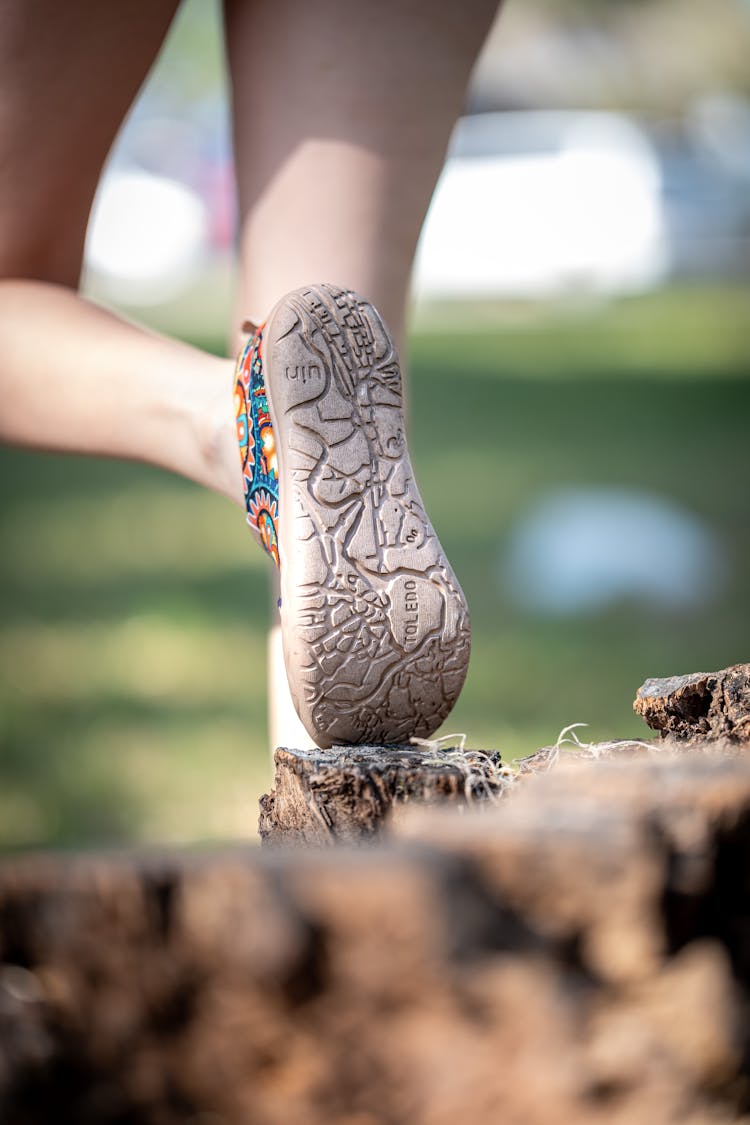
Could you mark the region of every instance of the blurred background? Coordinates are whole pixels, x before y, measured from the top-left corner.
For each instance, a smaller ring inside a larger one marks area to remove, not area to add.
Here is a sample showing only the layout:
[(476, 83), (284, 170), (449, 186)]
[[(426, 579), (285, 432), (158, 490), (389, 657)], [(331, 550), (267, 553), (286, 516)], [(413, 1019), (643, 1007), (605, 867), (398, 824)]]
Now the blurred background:
[[(415, 271), (411, 345), (412, 453), (424, 499), (473, 608), (474, 648), (467, 686), (446, 729), (466, 731), (469, 744), (517, 756), (553, 741), (569, 723), (589, 723), (580, 736), (594, 741), (644, 732), (630, 710), (635, 690), (645, 677), (710, 669), (750, 659), (750, 524), (750, 2), (741, 0), (510, 0), (486, 47), (425, 226)], [(235, 508), (185, 481), (140, 466), (30, 455), (0, 450), (2, 705), (0, 756), (0, 847), (253, 837), (258, 795), (270, 785), (264, 640), (270, 615), (267, 568)], [(188, 0), (111, 157), (88, 234), (86, 289), (94, 298), (200, 346), (224, 354), (233, 283), (234, 196), (219, 17), (214, 4)]]

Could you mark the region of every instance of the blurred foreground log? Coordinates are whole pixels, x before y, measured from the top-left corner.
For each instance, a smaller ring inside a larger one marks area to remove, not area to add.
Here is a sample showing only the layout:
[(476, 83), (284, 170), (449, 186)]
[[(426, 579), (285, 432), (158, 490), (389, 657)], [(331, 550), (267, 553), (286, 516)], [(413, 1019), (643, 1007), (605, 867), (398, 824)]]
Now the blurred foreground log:
[(512, 800), (485, 803), (486, 811), (415, 808), (379, 847), (84, 857), (28, 857), (0, 864), (0, 1115), (3, 1125), (356, 1125), (497, 1125), (502, 1122), (530, 1125), (709, 1125), (750, 1120), (750, 765), (740, 754), (643, 752), (557, 762), (517, 783)]

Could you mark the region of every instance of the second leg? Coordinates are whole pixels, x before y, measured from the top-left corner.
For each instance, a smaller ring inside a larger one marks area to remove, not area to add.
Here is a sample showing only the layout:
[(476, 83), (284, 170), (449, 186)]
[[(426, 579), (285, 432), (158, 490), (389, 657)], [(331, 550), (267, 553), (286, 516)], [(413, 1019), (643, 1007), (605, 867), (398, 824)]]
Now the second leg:
[[(383, 315), (403, 353), (407, 296), (415, 247), (454, 124), (461, 111), (472, 66), (497, 9), (496, 0), (475, 0), (458, 10), (421, 0), (405, 5), (393, 0), (376, 5), (353, 5), (342, 0), (307, 5), (296, 0), (251, 4), (226, 0), (227, 49), (231, 65), (241, 223), (241, 265), (238, 321), (247, 314), (260, 322), (283, 293), (313, 281), (331, 281), (365, 294)], [(278, 626), (271, 639), (272, 722), (273, 744), (304, 745), (307, 741), (289, 701)]]

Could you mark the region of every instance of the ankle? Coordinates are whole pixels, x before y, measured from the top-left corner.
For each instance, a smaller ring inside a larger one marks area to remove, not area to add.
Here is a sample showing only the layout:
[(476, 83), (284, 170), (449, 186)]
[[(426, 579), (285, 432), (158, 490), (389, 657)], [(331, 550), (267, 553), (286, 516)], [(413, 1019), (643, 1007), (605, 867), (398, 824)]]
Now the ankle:
[(214, 490), (244, 508), (244, 495), (233, 402), (233, 383), (234, 365), (231, 360), (216, 361), (221, 365), (206, 393), (206, 398), (195, 417), (199, 446), (205, 466), (207, 479)]

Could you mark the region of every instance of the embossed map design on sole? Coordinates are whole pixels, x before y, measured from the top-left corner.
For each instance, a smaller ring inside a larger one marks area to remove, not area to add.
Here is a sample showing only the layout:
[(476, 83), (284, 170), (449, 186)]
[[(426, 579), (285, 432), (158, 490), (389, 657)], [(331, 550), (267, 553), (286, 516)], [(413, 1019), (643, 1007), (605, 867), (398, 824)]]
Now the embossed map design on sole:
[(305, 728), (323, 749), (338, 743), (402, 743), (432, 734), (451, 710), (465, 680), (470, 650), (469, 616), (465, 598), (427, 517), (415, 482), (405, 443), (401, 374), (393, 340), (375, 308), (352, 292), (321, 284), (291, 292), (272, 311), (264, 332), (264, 372), (279, 461), (279, 532), (281, 567), (281, 618), (285, 661), (292, 697)]

